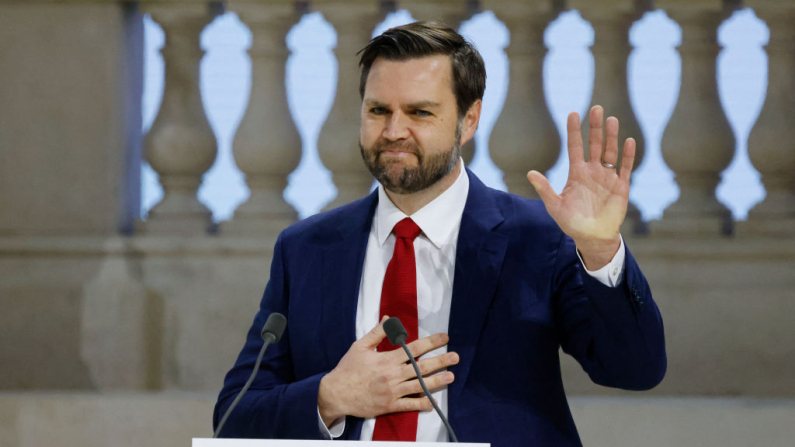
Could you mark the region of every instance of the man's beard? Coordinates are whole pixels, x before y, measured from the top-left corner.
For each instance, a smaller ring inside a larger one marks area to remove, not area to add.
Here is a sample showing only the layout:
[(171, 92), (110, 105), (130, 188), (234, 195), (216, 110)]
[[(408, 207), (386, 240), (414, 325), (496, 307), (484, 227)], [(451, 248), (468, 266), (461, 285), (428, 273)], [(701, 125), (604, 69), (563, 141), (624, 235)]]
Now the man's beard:
[[(460, 144), (462, 123), (460, 120), (456, 127), (455, 144), (447, 151), (430, 155), (423, 154), (415, 144), (399, 142), (390, 142), (382, 141), (375, 143), (371, 150), (365, 150), (360, 141), (360, 149), (362, 157), (368, 169), (378, 182), (382, 184), (386, 190), (398, 194), (411, 194), (427, 189), (450, 173), (457, 164), (461, 153)], [(417, 168), (403, 168), (402, 172), (390, 176), (391, 165), (401, 162), (396, 160), (383, 161), (380, 156), (386, 151), (397, 151), (413, 153), (417, 158)]]

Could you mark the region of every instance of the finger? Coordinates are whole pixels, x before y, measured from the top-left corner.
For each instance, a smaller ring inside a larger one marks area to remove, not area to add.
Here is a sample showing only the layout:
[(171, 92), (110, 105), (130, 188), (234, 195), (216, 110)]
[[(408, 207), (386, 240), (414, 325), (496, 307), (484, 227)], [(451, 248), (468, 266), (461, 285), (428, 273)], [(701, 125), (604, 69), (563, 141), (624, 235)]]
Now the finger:
[[(429, 390), (432, 392), (437, 389), (450, 384), (456, 379), (452, 372), (448, 371), (443, 373), (438, 374), (424, 378), (425, 383)], [(397, 386), (396, 390), (399, 396), (409, 396), (425, 392), (417, 379), (403, 382)]]
[(567, 144), (569, 160), (570, 164), (575, 163), (584, 162), (583, 142), (582, 138), (579, 113), (573, 112), (569, 114), (567, 121)]
[(622, 161), (619, 173), (620, 179), (628, 184), (630, 180), (631, 174), (633, 168), (636, 151), (636, 142), (633, 138), (629, 138), (625, 141), (624, 145)]
[(606, 163), (617, 165), (618, 157), (618, 140), (619, 122), (617, 118), (613, 117), (609, 117), (606, 121), (605, 126), (606, 139), (605, 150), (601, 160)]
[(544, 203), (548, 211), (553, 210), (558, 208), (561, 198), (554, 190), (546, 177), (537, 171), (532, 171), (528, 172), (527, 177), (530, 182)]
[(366, 349), (376, 349), (377, 347), (386, 336), (385, 332), (383, 328), (383, 322), (389, 318), (386, 314), (381, 320), (379, 324), (375, 326), (372, 330), (363, 336), (359, 341), (361, 343), (365, 346)]
[(413, 411), (429, 411), (433, 409), (433, 406), (427, 397), (423, 396), (424, 397), (412, 398), (402, 398), (397, 400), (391, 405), (386, 413), (393, 413)]
[(601, 163), (602, 159), (603, 146), (604, 142), (603, 133), (603, 118), (604, 112), (602, 107), (597, 105), (592, 108), (590, 112), (589, 123), (590, 127), (589, 138), (589, 162), (594, 163)]
[[(457, 353), (453, 352), (421, 360), (417, 362), (421, 375), (425, 376), (458, 363), (459, 357)], [(415, 370), (411, 364), (408, 364), (403, 367), (402, 378), (405, 380), (412, 378), (416, 376)]]
[[(449, 342), (449, 338), (447, 334), (442, 333), (438, 333), (430, 336), (419, 339), (412, 342), (407, 345), (410, 351), (415, 358), (445, 345)], [(391, 352), (394, 357), (395, 357), (396, 361), (407, 362), (408, 360), (403, 349), (399, 349)]]

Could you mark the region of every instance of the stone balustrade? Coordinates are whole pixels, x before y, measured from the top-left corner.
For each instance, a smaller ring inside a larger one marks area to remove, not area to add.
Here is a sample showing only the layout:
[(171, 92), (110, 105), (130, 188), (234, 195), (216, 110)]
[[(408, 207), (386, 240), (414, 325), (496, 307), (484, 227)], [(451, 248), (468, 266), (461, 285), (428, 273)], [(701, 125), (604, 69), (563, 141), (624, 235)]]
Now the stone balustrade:
[[(524, 175), (530, 168), (546, 172), (557, 163), (561, 141), (545, 99), (543, 69), (546, 52), (543, 33), (562, 8), (577, 8), (595, 31), (593, 48), (595, 74), (591, 105), (603, 104), (608, 114), (619, 117), (623, 136), (635, 136), (638, 149), (635, 170), (641, 165), (645, 149), (644, 136), (632, 107), (628, 87), (627, 62), (630, 53), (629, 28), (652, 7), (652, 2), (614, 1), (597, 5), (585, 1), (445, 0), (428, 1), (316, 0), (312, 2), (240, 0), (226, 5), (252, 30), (252, 88), (248, 108), (234, 141), (234, 156), (252, 194), (220, 228), (223, 235), (258, 235), (272, 241), (281, 229), (298, 219), (295, 210), (282, 199), (288, 176), (300, 161), (300, 138), (291, 117), (286, 112), (285, 66), (288, 55), (284, 35), (300, 19), (296, 7), (320, 11), (337, 32), (336, 55), (338, 78), (334, 102), (317, 143), (322, 163), (330, 170), (337, 193), (326, 210), (365, 196), (374, 181), (363, 166), (356, 148), (360, 103), (358, 92), (359, 73), (356, 52), (366, 44), (374, 28), (390, 9), (406, 8), (418, 19), (436, 18), (457, 27), (477, 10), (492, 10), (510, 31), (512, 42), (506, 50), (510, 66), (508, 94), (490, 139), (490, 157), (501, 170), (508, 190), (527, 197), (536, 197)], [(680, 191), (678, 199), (666, 209), (660, 221), (644, 222), (638, 208), (631, 202), (623, 233), (647, 234), (651, 237), (721, 237), (733, 234), (735, 225), (730, 211), (714, 195), (722, 172), (734, 156), (735, 139), (719, 99), (716, 77), (717, 29), (737, 2), (672, 0), (655, 3), (682, 27), (682, 43), (679, 48), (682, 70), (679, 98), (661, 143), (665, 162), (674, 173)], [(210, 214), (195, 196), (202, 176), (215, 158), (215, 141), (205, 118), (198, 87), (198, 32), (213, 18), (205, 2), (142, 2), (166, 32), (166, 85), (159, 115), (146, 138), (143, 155), (160, 176), (165, 198), (151, 210), (148, 219), (138, 225), (139, 233), (194, 234), (212, 230)], [(795, 207), (792, 150), (772, 141), (790, 141), (791, 126), (786, 125), (793, 103), (787, 94), (769, 94), (749, 143), (751, 160), (762, 175), (769, 196), (752, 210), (747, 221), (739, 224), (743, 235), (789, 235), (795, 227)], [(792, 34), (787, 26), (792, 9), (786, 2), (758, 2), (760, 13), (770, 23), (770, 84), (778, 93), (791, 90)], [(465, 160), (470, 161), (474, 150), (471, 142), (465, 150)]]
[[(252, 86), (248, 106), (234, 140), (233, 154), (252, 194), (230, 219), (214, 229), (210, 213), (196, 194), (217, 153), (217, 143), (206, 118), (200, 90), (201, 32), (218, 11), (202, 1), (142, 1), (139, 12), (113, 1), (44, 3), (0, 1), (0, 42), (28, 39), (28, 51), (50, 51), (61, 64), (49, 41), (26, 35), (26, 28), (59, 36), (65, 44), (96, 45), (97, 50), (80, 52), (99, 95), (68, 72), (51, 87), (57, 66), (44, 60), (32, 62), (14, 48), (0, 50), (0, 78), (7, 87), (0, 93), (0, 210), (0, 325), (2, 333), (0, 389), (157, 390), (212, 391), (220, 388), (222, 376), (234, 360), (266, 282), (272, 244), (279, 231), (297, 219), (297, 212), (282, 198), (288, 176), (301, 160), (301, 141), (288, 108), (284, 73), (289, 54), (284, 38), (306, 9), (320, 11), (336, 31), (337, 87), (333, 105), (318, 140), (319, 157), (332, 174), (337, 195), (328, 208), (365, 196), (374, 184), (356, 148), (360, 113), (358, 52), (391, 7), (406, 8), (418, 19), (438, 18), (457, 27), (477, 10), (492, 10), (510, 31), (508, 96), (490, 138), (491, 159), (502, 171), (509, 191), (532, 198), (533, 193), (524, 176), (528, 169), (548, 171), (559, 157), (562, 138), (555, 126), (544, 92), (545, 30), (564, 7), (577, 8), (593, 27), (595, 75), (591, 104), (601, 104), (621, 121), (622, 135), (634, 135), (643, 154), (644, 141), (627, 87), (628, 30), (650, 7), (649, 2), (531, 1), (520, 0), (438, 1), (315, 0), (311, 2), (232, 0), (225, 4), (251, 31)], [(768, 90), (765, 104), (749, 140), (749, 155), (767, 190), (767, 196), (735, 230), (731, 214), (714, 196), (721, 174), (734, 156), (735, 140), (719, 99), (716, 77), (717, 28), (730, 12), (721, 1), (656, 1), (653, 7), (662, 9), (682, 28), (682, 75), (678, 101), (662, 141), (662, 153), (680, 188), (680, 197), (647, 230), (636, 206), (630, 209), (624, 235), (648, 275), (667, 324), (670, 366), (668, 379), (653, 393), (795, 397), (793, 326), (788, 316), (795, 313), (795, 152), (793, 128), (795, 85), (795, 4), (787, 1), (747, 1), (770, 28)], [(119, 93), (136, 83), (122, 76), (122, 85), (108, 81), (122, 67), (135, 67), (140, 58), (107, 63), (107, 54), (125, 53), (140, 43), (141, 36), (112, 37), (102, 47), (96, 30), (127, 29), (148, 13), (165, 31), (165, 88), (159, 113), (143, 144), (143, 156), (158, 174), (165, 195), (131, 236), (114, 235), (108, 224), (124, 213), (124, 190), (96, 199), (97, 207), (73, 197), (98, 197), (92, 186), (108, 191), (126, 171), (117, 157), (105, 162), (105, 153), (129, 140), (123, 110), (140, 111), (140, 104)], [(113, 113), (91, 114), (92, 127), (71, 121), (67, 101), (106, 94), (114, 100), (94, 99)], [(591, 385), (575, 364), (564, 363), (567, 390), (577, 393), (612, 393)], [(30, 177), (49, 175), (68, 190), (71, 169), (76, 169), (73, 193), (38, 186)], [(57, 17), (71, 7), (87, 15), (62, 24)], [(40, 83), (53, 98), (47, 109), (32, 87)], [(71, 125), (98, 133), (93, 141), (71, 134)], [(29, 106), (8, 86), (14, 84), (31, 97)], [(75, 150), (79, 166), (62, 154)], [(31, 70), (27, 79), (14, 69)], [(25, 124), (15, 113), (39, 125)], [(26, 131), (18, 135), (6, 123)]]
[[(626, 62), (632, 49), (629, 40), (629, 27), (652, 7), (651, 2), (626, 1), (594, 2), (579, 1), (441, 0), (432, 1), (316, 0), (298, 5), (320, 11), (337, 32), (336, 54), (338, 79), (334, 103), (319, 138), (318, 149), (322, 161), (331, 174), (338, 193), (327, 209), (355, 200), (368, 192), (374, 181), (363, 166), (356, 148), (359, 108), (357, 51), (366, 44), (374, 28), (390, 9), (406, 8), (418, 19), (435, 18), (457, 27), (477, 9), (494, 11), (510, 31), (512, 42), (506, 51), (510, 66), (508, 95), (490, 139), (490, 155), (510, 192), (536, 197), (524, 175), (529, 168), (546, 172), (557, 162), (561, 141), (544, 97), (543, 68), (545, 58), (544, 31), (563, 7), (575, 8), (593, 25), (595, 76), (591, 105), (603, 104), (608, 114), (619, 117), (623, 136), (634, 136), (637, 142), (636, 170), (644, 159), (644, 138), (630, 100)], [(735, 226), (730, 211), (714, 195), (721, 175), (733, 157), (735, 141), (719, 99), (716, 77), (717, 28), (736, 4), (717, 1), (670, 1), (657, 2), (682, 28), (680, 96), (662, 141), (662, 152), (668, 166), (675, 172), (680, 197), (666, 209), (661, 220), (650, 222), (652, 236), (720, 237), (732, 234)], [(300, 161), (300, 139), (290, 116), (283, 111), (287, 108), (284, 66), (289, 55), (284, 36), (298, 18), (294, 1), (263, 2), (243, 0), (227, 4), (252, 29), (252, 89), (247, 112), (234, 140), (234, 155), (252, 194), (220, 228), (223, 235), (259, 235), (272, 241), (281, 229), (298, 219), (294, 209), (282, 199), (288, 176)], [(168, 41), (163, 51), (166, 61), (166, 85), (161, 111), (146, 139), (144, 155), (160, 176), (165, 196), (138, 227), (144, 232), (191, 234), (210, 228), (210, 214), (195, 196), (203, 174), (215, 157), (215, 143), (204, 114), (198, 88), (198, 31), (213, 18), (203, 2), (153, 2), (142, 4), (163, 27)], [(771, 141), (787, 141), (791, 127), (785, 124), (793, 105), (786, 94), (769, 95), (750, 143), (750, 155), (768, 190), (768, 198), (751, 212), (748, 223), (742, 222), (743, 234), (789, 234), (795, 223), (795, 200), (793, 192), (793, 151)], [(771, 24), (770, 83), (781, 93), (791, 90), (792, 36), (786, 25), (792, 9), (784, 2), (760, 2), (759, 8)], [(637, 207), (631, 202), (623, 233), (646, 234), (649, 230)]]

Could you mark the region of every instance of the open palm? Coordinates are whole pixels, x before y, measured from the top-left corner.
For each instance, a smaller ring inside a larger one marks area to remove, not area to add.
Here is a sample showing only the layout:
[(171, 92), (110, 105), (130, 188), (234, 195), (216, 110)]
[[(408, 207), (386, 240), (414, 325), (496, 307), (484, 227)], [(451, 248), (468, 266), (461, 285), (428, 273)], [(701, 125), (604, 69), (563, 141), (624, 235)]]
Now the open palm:
[(625, 141), (621, 168), (616, 170), (618, 155), (618, 119), (609, 117), (603, 127), (603, 109), (598, 105), (591, 109), (589, 120), (590, 124), (589, 144), (590, 154), (589, 160), (585, 161), (579, 115), (575, 111), (569, 115), (567, 123), (568, 139), (569, 173), (566, 185), (560, 195), (555, 192), (544, 175), (536, 171), (530, 171), (527, 176), (543, 201), (548, 212), (563, 231), (574, 240), (584, 259), (589, 268), (600, 267), (608, 262), (620, 245), (619, 229), (625, 217), (627, 208), (631, 173), (635, 155), (635, 141), (631, 137)]

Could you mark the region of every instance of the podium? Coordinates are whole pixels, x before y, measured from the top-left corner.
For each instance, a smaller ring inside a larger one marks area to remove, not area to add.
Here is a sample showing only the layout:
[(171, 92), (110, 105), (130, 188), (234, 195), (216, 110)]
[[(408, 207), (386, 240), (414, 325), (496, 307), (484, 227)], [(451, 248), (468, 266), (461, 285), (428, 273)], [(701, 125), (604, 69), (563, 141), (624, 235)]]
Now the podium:
[[(409, 446), (416, 447), (438, 447), (440, 443), (420, 442), (413, 443), (401, 442), (371, 442), (349, 441), (324, 441), (302, 440), (268, 440), (246, 439), (223, 439), (201, 438), (194, 438), (192, 442), (192, 447), (338, 447), (342, 446), (353, 447), (405, 447)], [(490, 447), (490, 444), (476, 443), (456, 443), (460, 446), (471, 447)]]

